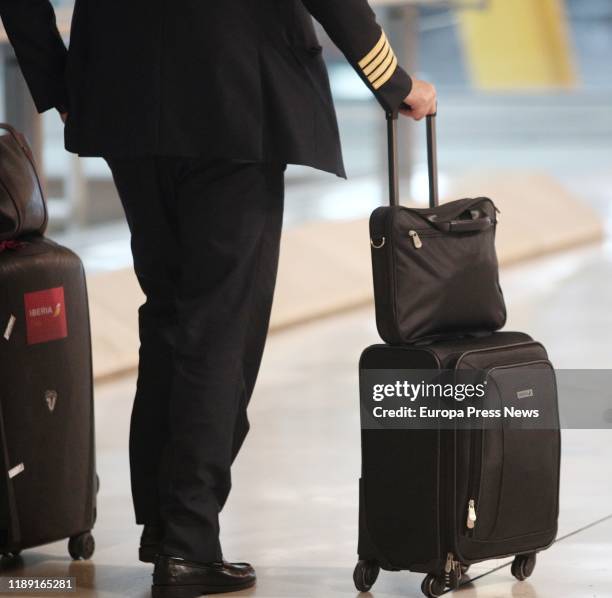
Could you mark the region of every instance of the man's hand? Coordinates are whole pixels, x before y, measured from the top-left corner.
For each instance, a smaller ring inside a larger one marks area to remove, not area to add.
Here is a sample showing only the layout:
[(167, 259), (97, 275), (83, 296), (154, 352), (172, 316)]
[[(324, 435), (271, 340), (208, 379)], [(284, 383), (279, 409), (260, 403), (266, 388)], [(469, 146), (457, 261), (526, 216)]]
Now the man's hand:
[(428, 115), (436, 113), (437, 107), (437, 95), (435, 87), (430, 83), (413, 78), (413, 83), (411, 91), (404, 101), (406, 108), (400, 109), (400, 113), (406, 116), (418, 121)]

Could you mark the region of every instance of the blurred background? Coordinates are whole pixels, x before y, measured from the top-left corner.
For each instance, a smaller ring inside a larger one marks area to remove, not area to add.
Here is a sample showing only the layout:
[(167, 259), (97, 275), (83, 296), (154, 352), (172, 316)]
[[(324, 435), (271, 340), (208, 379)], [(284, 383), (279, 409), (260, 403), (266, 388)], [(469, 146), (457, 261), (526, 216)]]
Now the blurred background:
[[(548, 347), (553, 364), (561, 368), (611, 368), (612, 251), (609, 240), (612, 207), (612, 1), (603, 0), (375, 0), (371, 2), (405, 70), (434, 83), (439, 91), (438, 142), (441, 193), (444, 199), (489, 195), (501, 210), (497, 241), (502, 283), (509, 309), (508, 329), (525, 330)], [(374, 320), (367, 216), (386, 200), (386, 129), (382, 110), (323, 31), (319, 31), (336, 101), (349, 181), (304, 168), (290, 167), (287, 173), (286, 222), (271, 334), (250, 413), (252, 431), (235, 469), (234, 491), (223, 517), (223, 541), (228, 558), (247, 558), (257, 565), (259, 582), (252, 594), (265, 598), (355, 597), (350, 578), (355, 557), (359, 431), (357, 364), (362, 348), (378, 341)], [(50, 210), (49, 236), (77, 251), (84, 261), (88, 277), (94, 351), (98, 461), (101, 484), (96, 532), (98, 548), (93, 562), (70, 563), (62, 543), (27, 551), (13, 570), (18, 575), (75, 575), (83, 597), (148, 596), (150, 569), (135, 562), (138, 533), (132, 519), (127, 458), (128, 426), (138, 353), (137, 308), (143, 299), (132, 272), (128, 230), (105, 163), (97, 159), (80, 159), (64, 152), (62, 126), (57, 113), (37, 117), (1, 27), (0, 117), (25, 131), (34, 145), (46, 181)], [(479, 582), (462, 590), (464, 598), (508, 596), (585, 598), (611, 595), (612, 478), (606, 476), (612, 456), (612, 438), (608, 430), (565, 430), (561, 495), (560, 544), (542, 554), (532, 583), (513, 585), (505, 563), (488, 562), (474, 567)], [(424, 124), (402, 120), (400, 135), (402, 204), (420, 206), (428, 201)], [(417, 595), (421, 577), (405, 573), (382, 575), (375, 592), (388, 597)], [(72, 2), (56, 1), (59, 28), (68, 39)]]
[[(547, 173), (595, 204), (604, 199), (595, 187), (599, 177), (609, 172), (612, 135), (612, 4), (607, 0), (453, 0), (447, 1), (373, 0), (376, 11), (407, 71), (435, 83), (439, 92), (439, 146), (442, 189), (447, 189), (449, 178), (476, 170), (525, 169)], [(46, 114), (40, 123), (34, 123), (33, 110), (20, 80), (12, 54), (2, 34), (3, 55), (0, 117), (20, 126), (39, 145), (50, 198), (52, 233), (70, 235), (70, 241), (80, 249), (90, 271), (130, 265), (125, 244), (115, 246), (112, 241), (127, 238), (121, 211), (105, 162), (95, 159), (76, 160), (63, 151), (62, 126), (55, 113)], [(312, 220), (363, 218), (384, 199), (384, 130), (382, 114), (372, 96), (322, 31), (321, 35), (338, 112), (350, 184), (345, 184), (309, 169), (289, 168), (286, 222), (290, 227)], [(423, 127), (405, 123), (402, 151), (405, 198), (423, 201), (427, 192)], [(72, 0), (55, 0), (61, 30), (68, 35)]]
[[(610, 216), (612, 177), (612, 2), (602, 0), (372, 0), (372, 4), (406, 71), (434, 83), (439, 91), (438, 143), (441, 193), (444, 199), (481, 195), (491, 196), (503, 211), (498, 243), (502, 265), (603, 239)], [(287, 172), (286, 227), (276, 303), (272, 323), (274, 329), (372, 302), (366, 221), (371, 210), (386, 200), (386, 132), (382, 110), (342, 55), (319, 27), (337, 108), (349, 182), (305, 167), (290, 167)], [(103, 376), (135, 367), (137, 341), (134, 326), (135, 309), (142, 299), (130, 269), (129, 235), (107, 166), (102, 159), (80, 159), (64, 151), (62, 123), (55, 112), (37, 116), (4, 32), (0, 30), (1, 63), (0, 90), (0, 118), (24, 130), (34, 145), (45, 178), (50, 208), (50, 235), (80, 253), (90, 278), (96, 375)], [(424, 124), (402, 119), (400, 133), (402, 203), (421, 206), (428, 199)], [(68, 40), (73, 0), (55, 0), (59, 29)], [(118, 307), (112, 288), (122, 287), (124, 299)], [(533, 228), (536, 221), (547, 221), (548, 227)]]

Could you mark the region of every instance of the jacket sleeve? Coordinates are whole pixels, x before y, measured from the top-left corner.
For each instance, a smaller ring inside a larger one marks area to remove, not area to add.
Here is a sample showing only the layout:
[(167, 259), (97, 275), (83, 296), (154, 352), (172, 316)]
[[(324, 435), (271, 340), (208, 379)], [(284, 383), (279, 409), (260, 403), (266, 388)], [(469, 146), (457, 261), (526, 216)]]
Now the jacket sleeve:
[(386, 111), (397, 111), (412, 88), (412, 81), (408, 74), (399, 66), (395, 55), (367, 0), (302, 0), (303, 4), (312, 15), (323, 27), (329, 36), (346, 57)]
[(47, 0), (0, 0), (0, 16), (14, 50), (38, 111), (43, 112), (51, 108), (67, 109), (67, 93), (64, 74), (67, 56), (67, 49), (57, 28), (55, 14), (51, 3)]

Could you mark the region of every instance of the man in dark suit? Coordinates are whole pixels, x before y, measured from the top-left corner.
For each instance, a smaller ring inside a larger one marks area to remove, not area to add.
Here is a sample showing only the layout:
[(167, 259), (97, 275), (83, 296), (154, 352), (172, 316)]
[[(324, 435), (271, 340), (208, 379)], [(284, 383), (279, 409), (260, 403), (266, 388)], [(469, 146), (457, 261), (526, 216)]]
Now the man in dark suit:
[(366, 0), (226, 0), (217, 3), (198, 0), (76, 0), (69, 51), (58, 33), (49, 0), (0, 0), (0, 13), (39, 112), (56, 108), (65, 120), (66, 149), (84, 156), (102, 156), (109, 162), (130, 227), (135, 270), (147, 300), (139, 310), (140, 362), (130, 437), (130, 457), (136, 522), (144, 525), (140, 559), (155, 562), (153, 596), (174, 598), (241, 589), (254, 584), (256, 574), (248, 564), (229, 564), (221, 558), (218, 517), (230, 491), (230, 468), (248, 431), (247, 406), (254, 387), (266, 337), (276, 275), (283, 206), (285, 164), (303, 164), (344, 176), (337, 124), (327, 74), (310, 15), (321, 23), (386, 111), (419, 119), (435, 110), (435, 89), (427, 83), (410, 78), (403, 70)]

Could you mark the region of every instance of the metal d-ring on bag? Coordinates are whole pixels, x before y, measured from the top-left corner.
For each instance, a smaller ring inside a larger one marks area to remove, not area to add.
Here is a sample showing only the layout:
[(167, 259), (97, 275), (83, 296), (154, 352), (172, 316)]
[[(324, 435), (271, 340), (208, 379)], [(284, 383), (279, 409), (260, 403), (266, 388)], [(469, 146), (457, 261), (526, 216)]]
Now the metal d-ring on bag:
[(506, 310), (498, 276), (498, 264), (495, 247), (495, 233), (497, 221), (497, 210), (491, 199), (484, 197), (466, 198), (439, 205), (438, 193), (436, 130), (436, 115), (428, 116), (426, 120), (429, 185), (429, 208), (421, 209), (399, 206), (397, 131), (397, 114), (387, 114), (390, 205), (377, 208), (370, 217), (370, 237), (373, 271), (377, 328), (382, 339), (389, 344), (411, 343), (424, 339), (461, 334), (474, 334), (498, 330), (505, 324)]
[(24, 136), (9, 125), (0, 123), (0, 241), (14, 239), (23, 235), (36, 233), (43, 234), (46, 228), (48, 218), (47, 207), (38, 175), (36, 169), (32, 152)]

